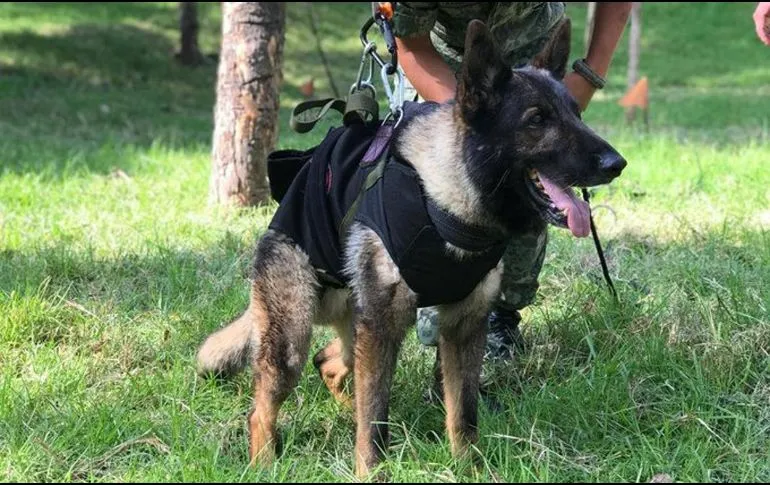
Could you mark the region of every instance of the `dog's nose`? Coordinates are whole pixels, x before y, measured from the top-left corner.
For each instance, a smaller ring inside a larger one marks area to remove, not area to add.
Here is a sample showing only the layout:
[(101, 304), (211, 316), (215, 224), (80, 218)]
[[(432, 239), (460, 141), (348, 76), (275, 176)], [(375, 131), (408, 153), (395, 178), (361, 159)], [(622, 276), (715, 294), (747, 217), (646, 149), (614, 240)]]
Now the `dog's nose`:
[(598, 167), (602, 173), (613, 178), (619, 176), (627, 164), (626, 160), (616, 152), (605, 152), (597, 155)]

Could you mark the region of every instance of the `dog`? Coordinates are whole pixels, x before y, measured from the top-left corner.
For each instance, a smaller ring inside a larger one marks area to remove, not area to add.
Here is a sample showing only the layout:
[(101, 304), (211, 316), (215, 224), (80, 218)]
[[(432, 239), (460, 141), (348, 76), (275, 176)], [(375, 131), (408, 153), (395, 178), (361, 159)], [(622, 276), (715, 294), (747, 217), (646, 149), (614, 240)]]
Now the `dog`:
[[(332, 326), (339, 336), (316, 354), (313, 362), (334, 397), (353, 406), (356, 419), (355, 470), (363, 478), (383, 460), (388, 441), (388, 411), (391, 386), (400, 346), (419, 306), (437, 306), (440, 324), (439, 346), (447, 432), (453, 456), (463, 456), (477, 440), (477, 407), (487, 311), (500, 292), (502, 248), (519, 233), (550, 224), (568, 229), (576, 236), (587, 236), (590, 226), (589, 206), (577, 198), (572, 188), (607, 184), (620, 175), (626, 164), (623, 156), (582, 122), (579, 107), (563, 85), (570, 44), (570, 21), (566, 18), (555, 30), (543, 49), (527, 66), (512, 69), (504, 63), (496, 43), (483, 22), (470, 22), (465, 39), (465, 51), (455, 101), (427, 104), (395, 125), (383, 163), (369, 164), (363, 176), (353, 175), (356, 184), (374, 187), (363, 192), (340, 181), (347, 206), (356, 194), (367, 194), (354, 204), (345, 232), (321, 235), (316, 227), (325, 212), (335, 212), (334, 225), (343, 215), (336, 203), (303, 202), (317, 184), (327, 192), (320, 197), (329, 199), (330, 179), (340, 180), (342, 172), (320, 168), (295, 180), (278, 209), (272, 224), (257, 244), (248, 309), (233, 322), (206, 338), (197, 355), (200, 374), (234, 374), (251, 362), (254, 376), (254, 407), (248, 418), (250, 458), (253, 464), (269, 465), (276, 457), (276, 421), (281, 405), (296, 385), (308, 357), (312, 324)], [(322, 239), (339, 251), (328, 265), (340, 267), (338, 285), (326, 284), (320, 269)], [(283, 216), (302, 220), (293, 231), (275, 222)], [(344, 384), (347, 377), (353, 377), (353, 396), (346, 395)], [(381, 167), (377, 177), (368, 177), (375, 166)]]

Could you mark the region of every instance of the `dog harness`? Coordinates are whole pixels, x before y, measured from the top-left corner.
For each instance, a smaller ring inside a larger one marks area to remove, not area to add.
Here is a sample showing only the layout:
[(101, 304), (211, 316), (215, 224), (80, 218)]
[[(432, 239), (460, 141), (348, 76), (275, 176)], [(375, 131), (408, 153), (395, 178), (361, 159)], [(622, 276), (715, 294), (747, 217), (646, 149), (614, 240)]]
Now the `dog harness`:
[[(268, 228), (286, 234), (307, 253), (323, 285), (342, 288), (350, 281), (343, 269), (345, 244), (352, 223), (357, 222), (371, 229), (379, 236), (406, 283), (418, 296), (418, 307), (458, 302), (468, 296), (501, 259), (507, 243), (505, 235), (467, 224), (439, 207), (424, 191), (421, 180), (413, 166), (393, 153), (388, 146), (393, 125), (354, 124), (349, 126), (330, 129), (320, 145), (306, 152), (287, 151), (270, 154), (269, 167), (275, 173), (283, 155), (293, 155), (295, 162), (284, 165), (283, 183), (289, 182), (291, 170), (299, 168), (284, 195), (279, 183), (273, 183), (273, 192), (280, 204)], [(433, 109), (432, 103), (406, 103), (404, 116), (409, 117), (421, 111)], [(453, 256), (447, 249), (447, 243), (474, 253), (461, 259)]]

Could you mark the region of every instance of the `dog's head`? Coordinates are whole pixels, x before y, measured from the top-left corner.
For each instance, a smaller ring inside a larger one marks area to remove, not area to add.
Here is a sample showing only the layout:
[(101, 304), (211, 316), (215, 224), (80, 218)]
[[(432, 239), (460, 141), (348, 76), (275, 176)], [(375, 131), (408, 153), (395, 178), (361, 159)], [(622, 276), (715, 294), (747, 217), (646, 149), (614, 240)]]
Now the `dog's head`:
[(627, 163), (620, 154), (581, 120), (579, 107), (562, 82), (568, 62), (571, 24), (567, 18), (557, 27), (541, 52), (525, 67), (512, 70), (503, 60), (495, 41), (485, 25), (479, 21), (471, 21), (467, 31), (463, 63), (458, 83), (456, 110), (468, 129), (465, 150), (467, 163), (483, 165), (469, 168), (469, 173), (484, 194), (488, 207), (508, 220), (520, 218), (520, 210), (534, 211), (545, 221), (561, 227), (568, 227), (575, 236), (587, 236), (590, 230), (589, 209), (586, 203), (578, 199), (572, 187), (586, 187), (609, 183), (621, 173)]

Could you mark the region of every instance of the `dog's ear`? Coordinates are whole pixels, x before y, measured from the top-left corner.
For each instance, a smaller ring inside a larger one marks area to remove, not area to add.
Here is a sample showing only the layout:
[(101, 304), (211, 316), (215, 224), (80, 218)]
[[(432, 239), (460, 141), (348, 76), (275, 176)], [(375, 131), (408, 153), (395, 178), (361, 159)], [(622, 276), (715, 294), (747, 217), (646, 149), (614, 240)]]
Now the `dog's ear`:
[(569, 18), (565, 18), (555, 27), (551, 36), (542, 51), (535, 56), (531, 62), (531, 66), (548, 70), (557, 79), (561, 80), (565, 76), (570, 49), (571, 35), (571, 22)]
[(493, 37), (484, 23), (478, 20), (474, 20), (469, 23), (466, 34), (462, 68), (457, 90), (457, 101), (464, 117), (470, 123), (482, 119), (489, 119), (501, 102), (503, 88), (512, 76), (511, 68), (503, 62), (502, 56), (495, 42)]

